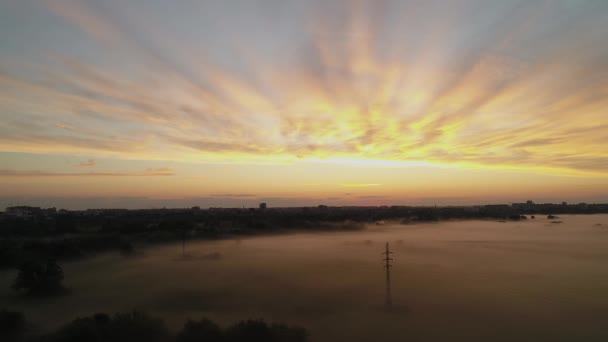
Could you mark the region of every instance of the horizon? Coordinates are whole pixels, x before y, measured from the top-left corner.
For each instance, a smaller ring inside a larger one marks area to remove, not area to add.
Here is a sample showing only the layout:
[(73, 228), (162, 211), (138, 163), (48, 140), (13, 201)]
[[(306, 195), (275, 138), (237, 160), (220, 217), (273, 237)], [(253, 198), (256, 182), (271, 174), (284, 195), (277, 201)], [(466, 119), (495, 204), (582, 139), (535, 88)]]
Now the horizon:
[(550, 202), (608, 202), (608, 114), (608, 47), (607, 2), (429, 1), (340, 1), (186, 2), (167, 5), (164, 1), (11, 0), (1, 3), (0, 60), (0, 205), (56, 201), (72, 207), (162, 206), (199, 200), (214, 207), (265, 200), (281, 207), (297, 204), (355, 205), (508, 203), (521, 198)]
[[(267, 209), (279, 208), (315, 208), (321, 206), (325, 206), (329, 208), (363, 207), (435, 207), (439, 208), (456, 207), (479, 207), (495, 205), (501, 205), (526, 204), (529, 199), (522, 201), (517, 200), (501, 202), (497, 201), (479, 202), (452, 199), (452, 202), (445, 200), (441, 201), (429, 199), (425, 202), (409, 203), (400, 203), (380, 202), (364, 204), (343, 203), (332, 203), (320, 201), (316, 203), (310, 200), (292, 199), (280, 199), (279, 203), (292, 203), (285, 205), (272, 205), (271, 198), (249, 198), (245, 202), (227, 198), (197, 198), (175, 199), (156, 199), (134, 198), (127, 197), (113, 200), (106, 198), (96, 199), (106, 206), (90, 206), (85, 203), (94, 203), (95, 199), (91, 202), (83, 201), (83, 199), (66, 198), (54, 203), (64, 203), (64, 205), (52, 205), (53, 199), (31, 199), (21, 202), (8, 203), (0, 199), (0, 211), (5, 211), (10, 207), (38, 207), (42, 209), (52, 209), (73, 211), (92, 210), (170, 210), (200, 208), (201, 210), (214, 209), (257, 209), (261, 203), (267, 204)], [(555, 202), (539, 200), (541, 201), (532, 201), (534, 205), (561, 205), (565, 202), (567, 206), (587, 205), (606, 205), (608, 202), (582, 202), (578, 201), (572, 202), (561, 201)], [(112, 203), (117, 203), (113, 207)]]

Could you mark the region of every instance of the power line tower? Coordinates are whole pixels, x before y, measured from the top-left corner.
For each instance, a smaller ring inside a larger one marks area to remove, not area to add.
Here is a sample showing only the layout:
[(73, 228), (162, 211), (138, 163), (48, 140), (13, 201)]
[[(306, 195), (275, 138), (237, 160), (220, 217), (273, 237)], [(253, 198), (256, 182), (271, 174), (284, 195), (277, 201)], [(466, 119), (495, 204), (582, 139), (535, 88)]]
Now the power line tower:
[(386, 307), (389, 308), (392, 306), (391, 285), (390, 274), (390, 270), (392, 266), (392, 262), (393, 260), (394, 259), (389, 256), (394, 253), (389, 250), (389, 244), (387, 241), (386, 245), (386, 249), (384, 253), (382, 253), (384, 256), (384, 266), (386, 270)]

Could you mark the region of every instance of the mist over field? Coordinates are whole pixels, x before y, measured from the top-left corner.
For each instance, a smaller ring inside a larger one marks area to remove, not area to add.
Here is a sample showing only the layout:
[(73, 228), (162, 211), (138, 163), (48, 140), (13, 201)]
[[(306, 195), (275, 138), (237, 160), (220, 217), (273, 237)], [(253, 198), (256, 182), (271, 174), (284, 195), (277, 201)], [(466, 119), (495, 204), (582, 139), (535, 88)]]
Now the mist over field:
[[(269, 321), (284, 321), (307, 327), (312, 341), (355, 341), (466, 340), (605, 341), (608, 331), (602, 328), (608, 316), (608, 215), (584, 216), (561, 216), (559, 224), (540, 216), (533, 220), (513, 222), (479, 221), (455, 221), (407, 225), (395, 224), (371, 225), (360, 231), (316, 233), (299, 233), (228, 240), (188, 242), (183, 257), (181, 244), (146, 248), (136, 257), (124, 257), (116, 253), (108, 253), (89, 259), (63, 264), (65, 283), (72, 291), (69, 296), (31, 299), (11, 295), (9, 288), (15, 274), (6, 270), (0, 274), (0, 300), (7, 309), (23, 311), (40, 332), (53, 329), (75, 318), (99, 312), (116, 312), (137, 309), (162, 317), (172, 329), (177, 329), (186, 318), (208, 317), (223, 325), (243, 318), (263, 318)], [(394, 259), (392, 271), (393, 308), (385, 309), (385, 275), (381, 256), (386, 242), (390, 244)]]

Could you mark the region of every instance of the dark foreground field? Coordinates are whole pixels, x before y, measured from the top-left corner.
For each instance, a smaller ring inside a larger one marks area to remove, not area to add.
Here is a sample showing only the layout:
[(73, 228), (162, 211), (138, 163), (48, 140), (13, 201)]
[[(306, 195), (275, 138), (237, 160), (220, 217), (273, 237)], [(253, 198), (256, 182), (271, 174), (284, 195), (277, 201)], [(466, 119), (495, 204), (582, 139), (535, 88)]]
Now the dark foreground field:
[[(605, 341), (608, 337), (604, 324), (608, 317), (608, 268), (608, 215), (571, 216), (563, 215), (559, 221), (543, 219), (519, 221), (460, 221), (403, 225), (399, 224), (370, 225), (366, 229), (342, 232), (319, 232), (286, 234), (188, 243), (184, 252), (180, 243), (148, 247), (129, 257), (117, 252), (103, 253), (95, 257), (61, 264), (65, 275), (64, 284), (71, 291), (66, 295), (33, 299), (16, 293), (9, 288), (17, 272), (13, 270), (0, 273), (0, 301), (6, 309), (23, 312), (36, 331), (43, 332), (53, 331), (77, 317), (90, 316), (98, 312), (115, 313), (137, 310), (163, 319), (170, 331), (177, 334), (187, 319), (209, 318), (224, 328), (247, 318), (262, 318), (269, 322), (282, 322), (306, 328), (312, 341), (441, 341), (445, 340), (476, 341)], [(392, 270), (393, 306), (390, 311), (385, 308), (385, 275), (381, 260), (385, 242), (389, 242), (394, 252), (394, 266)]]

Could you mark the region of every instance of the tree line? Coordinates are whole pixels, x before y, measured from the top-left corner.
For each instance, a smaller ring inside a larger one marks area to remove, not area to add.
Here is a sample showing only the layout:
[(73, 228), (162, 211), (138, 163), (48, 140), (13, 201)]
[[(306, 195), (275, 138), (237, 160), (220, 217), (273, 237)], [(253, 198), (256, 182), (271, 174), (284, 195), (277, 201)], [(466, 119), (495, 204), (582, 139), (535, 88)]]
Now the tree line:
[(176, 334), (169, 330), (162, 319), (139, 311), (112, 314), (98, 313), (90, 316), (80, 317), (52, 332), (37, 335), (30, 331), (28, 322), (22, 313), (4, 310), (0, 310), (0, 340), (7, 342), (131, 342), (135, 341), (148, 342), (306, 342), (308, 338), (308, 333), (305, 328), (278, 323), (269, 323), (261, 319), (250, 319), (237, 322), (224, 328), (220, 327), (217, 323), (205, 318), (198, 320), (187, 320)]

